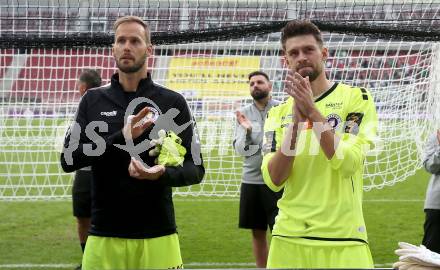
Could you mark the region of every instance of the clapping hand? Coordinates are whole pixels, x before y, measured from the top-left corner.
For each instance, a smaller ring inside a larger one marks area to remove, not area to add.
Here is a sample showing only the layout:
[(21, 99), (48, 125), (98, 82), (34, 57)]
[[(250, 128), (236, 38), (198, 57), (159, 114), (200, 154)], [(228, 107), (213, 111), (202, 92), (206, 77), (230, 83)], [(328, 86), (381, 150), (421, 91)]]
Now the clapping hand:
[(122, 130), (123, 135), (126, 140), (135, 139), (141, 135), (146, 129), (152, 125), (153, 121), (151, 118), (146, 118), (147, 114), (151, 111), (148, 107), (145, 107), (135, 115), (132, 115), (128, 116), (127, 120)]
[(161, 165), (156, 165), (151, 167), (147, 167), (141, 162), (132, 157), (128, 170), (131, 177), (142, 180), (157, 180), (165, 171), (165, 166)]
[(239, 124), (249, 132), (252, 130), (252, 125), (250, 121), (244, 114), (237, 110), (235, 114), (236, 114), (237, 120)]

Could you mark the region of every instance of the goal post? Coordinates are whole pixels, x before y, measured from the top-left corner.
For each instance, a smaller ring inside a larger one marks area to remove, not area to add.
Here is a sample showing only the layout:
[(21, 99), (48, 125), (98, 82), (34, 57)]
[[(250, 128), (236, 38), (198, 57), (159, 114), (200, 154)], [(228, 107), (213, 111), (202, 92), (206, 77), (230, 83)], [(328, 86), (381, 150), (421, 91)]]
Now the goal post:
[(440, 110), (440, 46), (440, 2), (433, 0), (393, 0), (357, 1), (324, 0), (304, 1), (259, 0), (251, 1), (233, 0), (211, 1), (180, 0), (160, 1), (87, 1), (71, 0), (64, 1), (40, 0), (36, 6), (32, 1), (13, 1), (0, 2), (0, 200), (57, 200), (69, 198), (73, 175), (64, 173), (59, 166), (59, 154), (65, 130), (73, 118), (79, 99), (76, 89), (77, 77), (84, 68), (99, 69), (105, 84), (116, 70), (111, 50), (113, 39), (112, 24), (120, 16), (133, 14), (142, 17), (150, 26), (155, 50), (148, 63), (154, 81), (184, 95), (196, 119), (201, 139), (206, 176), (200, 185), (175, 189), (174, 194), (185, 196), (238, 197), (243, 160), (234, 153), (232, 146), (235, 122), (234, 111), (251, 102), (246, 75), (255, 70), (265, 71), (273, 82), (273, 97), (283, 101), (286, 97), (283, 89), (286, 69), (280, 49), (280, 28), (291, 19), (310, 19), (322, 29), (325, 44), (329, 47), (330, 56), (325, 64), (329, 79), (369, 89), (376, 102), (379, 120), (377, 149), (369, 153), (365, 166), (364, 189), (381, 188), (403, 181), (421, 167), (420, 156), (426, 136), (439, 126)]

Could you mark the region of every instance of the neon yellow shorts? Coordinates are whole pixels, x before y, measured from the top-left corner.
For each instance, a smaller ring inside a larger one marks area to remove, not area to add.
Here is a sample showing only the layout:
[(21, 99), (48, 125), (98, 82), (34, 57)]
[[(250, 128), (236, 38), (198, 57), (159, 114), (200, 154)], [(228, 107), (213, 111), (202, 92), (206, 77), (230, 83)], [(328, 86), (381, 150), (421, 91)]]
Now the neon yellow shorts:
[(175, 269), (183, 267), (180, 251), (179, 241), (177, 233), (161, 237), (146, 239), (131, 239), (108, 237), (88, 236), (86, 247), (83, 257), (82, 264), (82, 270), (115, 269), (167, 269), (171, 268)]
[(366, 244), (354, 242), (344, 242), (324, 241), (310, 240), (299, 238), (290, 238), (274, 236), (271, 241), (268, 259), (267, 268), (374, 268), (374, 264), (372, 258), (368, 245)]

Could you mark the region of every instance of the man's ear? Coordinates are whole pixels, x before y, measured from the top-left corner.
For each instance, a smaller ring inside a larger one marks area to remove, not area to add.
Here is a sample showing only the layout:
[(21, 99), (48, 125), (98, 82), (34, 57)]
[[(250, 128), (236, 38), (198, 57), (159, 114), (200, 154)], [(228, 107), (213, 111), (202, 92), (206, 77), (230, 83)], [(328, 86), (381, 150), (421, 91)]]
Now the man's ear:
[(328, 49), (327, 47), (323, 47), (322, 50), (322, 55), (324, 62), (328, 59), (329, 53)]
[(147, 56), (151, 56), (153, 53), (153, 45), (151, 44), (149, 45), (148, 45), (146, 50)]
[(286, 58), (286, 53), (285, 55), (284, 51), (282, 51), (282, 58), (283, 58), (286, 65), (289, 66), (289, 61), (287, 56)]
[(82, 97), (85, 93), (87, 89), (87, 87), (85, 83), (79, 82), (78, 89), (80, 93), (80, 94)]

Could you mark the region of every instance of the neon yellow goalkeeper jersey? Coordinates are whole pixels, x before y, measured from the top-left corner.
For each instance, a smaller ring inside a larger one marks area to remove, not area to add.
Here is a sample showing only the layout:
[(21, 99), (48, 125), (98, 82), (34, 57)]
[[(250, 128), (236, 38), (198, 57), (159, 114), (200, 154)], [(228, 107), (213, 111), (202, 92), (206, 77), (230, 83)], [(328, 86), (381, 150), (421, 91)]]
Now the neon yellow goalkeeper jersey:
[(363, 171), (365, 157), (368, 149), (372, 148), (377, 128), (377, 116), (373, 98), (367, 90), (336, 83), (331, 88), (315, 101), (316, 107), (327, 120), (341, 139), (337, 147), (336, 152), (332, 159), (328, 160), (323, 151), (311, 126), (301, 132), (297, 138), (296, 153), (290, 175), (281, 187), (275, 186), (271, 180), (268, 171), (268, 163), (276, 150), (281, 146), (287, 127), (292, 121), (292, 111), (294, 100), (290, 97), (283, 103), (271, 109), (268, 114), (264, 129), (265, 133), (263, 145), (263, 153), (262, 172), (265, 183), (274, 191), (281, 190), (284, 186), (284, 192), (282, 197), (278, 202), (279, 211), (273, 231), (273, 235), (321, 240), (367, 242), (367, 235), (362, 211)]

